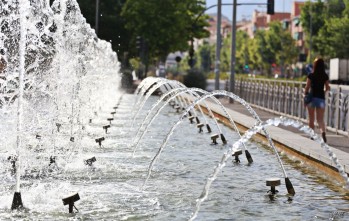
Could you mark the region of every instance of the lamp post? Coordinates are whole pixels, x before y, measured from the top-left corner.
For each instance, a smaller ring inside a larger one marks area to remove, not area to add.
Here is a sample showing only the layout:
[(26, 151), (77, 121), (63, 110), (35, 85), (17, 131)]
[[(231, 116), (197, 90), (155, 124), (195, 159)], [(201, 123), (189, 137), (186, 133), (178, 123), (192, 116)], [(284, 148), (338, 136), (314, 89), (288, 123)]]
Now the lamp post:
[(95, 22), (95, 31), (97, 36), (98, 36), (99, 26), (99, 1), (101, 0), (96, 0), (96, 7)]
[(221, 43), (221, 4), (222, 4), (221, 0), (218, 0), (217, 9), (217, 20), (216, 41), (216, 50), (215, 67), (215, 71), (214, 69), (215, 75), (215, 90), (219, 90), (220, 76), (220, 61)]
[(310, 22), (309, 20), (310, 25), (309, 30), (310, 28), (309, 44), (309, 62), (312, 62), (312, 7), (313, 9), (312, 5), (313, 5), (312, 1), (309, 1), (310, 5), (310, 14), (309, 12), (310, 18)]
[[(236, 54), (236, 14), (237, 0), (233, 0), (232, 24), (232, 28), (231, 43), (232, 43), (231, 48), (231, 71), (230, 78), (229, 91), (233, 93), (234, 93), (235, 89), (235, 72)], [(233, 99), (229, 99), (229, 103), (233, 103)]]

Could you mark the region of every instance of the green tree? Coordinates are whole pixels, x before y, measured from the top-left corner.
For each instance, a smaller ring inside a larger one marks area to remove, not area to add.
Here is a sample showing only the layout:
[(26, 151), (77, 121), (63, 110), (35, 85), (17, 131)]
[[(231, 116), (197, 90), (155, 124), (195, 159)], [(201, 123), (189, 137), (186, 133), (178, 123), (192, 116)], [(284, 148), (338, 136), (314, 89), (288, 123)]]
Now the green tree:
[(347, 26), (349, 11), (349, 0), (332, 0), (322, 1), (318, 0), (317, 2), (306, 2), (301, 12), (301, 22), (307, 37), (306, 44), (312, 43), (312, 48), (315, 52), (315, 54), (319, 54), (325, 57), (325, 58), (338, 57), (344, 58), (349, 56), (347, 45), (348, 25)]
[[(221, 71), (222, 72), (227, 72), (230, 70), (231, 56), (231, 36), (230, 34), (227, 38), (223, 39), (223, 45), (221, 49), (220, 69)], [(215, 56), (214, 52), (213, 54), (212, 52), (212, 56)]]
[[(137, 54), (137, 51), (135, 47), (129, 39), (133, 36), (133, 33), (125, 28), (125, 18), (120, 16), (123, 6), (127, 0), (101, 0), (99, 10), (99, 29), (98, 36), (99, 38), (110, 42), (114, 51), (118, 53), (119, 60), (123, 61), (127, 56), (131, 57)], [(82, 13), (92, 28), (95, 28), (96, 4), (96, 0), (76, 0), (79, 4)], [(126, 61), (122, 62), (126, 64)]]
[(326, 21), (325, 25), (320, 31), (317, 40), (319, 44), (318, 48), (322, 55), (325, 55), (325, 58), (331, 58), (335, 57), (342, 58), (349, 58), (349, 17), (344, 17), (342, 18), (332, 18)]
[[(314, 3), (312, 2), (305, 2), (304, 6), (302, 7), (300, 20), (302, 25), (302, 27), (306, 35), (305, 36), (306, 44), (309, 49), (311, 46), (311, 50), (317, 51), (318, 52), (323, 50), (321, 47), (321, 39), (317, 38), (321, 29), (325, 24), (325, 22), (327, 14), (327, 9), (325, 3), (321, 1), (318, 1)], [(308, 58), (311, 59), (313, 58)], [(310, 44), (311, 41), (311, 45)]]
[(273, 54), (272, 59), (273, 61), (281, 67), (282, 71), (285, 65), (294, 63), (296, 58), (298, 54), (298, 51), (296, 47), (295, 48), (295, 43), (292, 37), (288, 31), (283, 29), (281, 23), (279, 22), (273, 22), (269, 24), (269, 29), (267, 32), (266, 38), (270, 52)]
[(138, 35), (142, 37), (147, 46), (150, 58), (158, 58), (163, 61), (170, 52), (188, 50), (188, 42), (193, 38), (202, 38), (208, 36), (208, 32), (204, 29), (208, 24), (205, 19), (205, 16), (201, 16), (196, 20), (197, 16), (204, 10), (205, 6), (204, 2), (200, 0), (184, 0), (180, 1), (174, 0), (149, 0), (145, 1), (141, 0), (127, 0), (122, 11), (122, 15), (126, 20), (126, 28), (134, 33), (134, 36)]
[(259, 66), (262, 74), (266, 72), (269, 77), (271, 74), (270, 69), (271, 71), (271, 65), (275, 60), (275, 54), (270, 50), (270, 46), (268, 44), (267, 35), (267, 31), (265, 30), (257, 30), (253, 39), (253, 44), (252, 42), (253, 47), (250, 52), (250, 53), (254, 54), (254, 58), (250, 59), (254, 62), (254, 64)]
[(250, 62), (249, 62), (248, 43), (249, 37), (247, 33), (243, 31), (238, 31), (236, 34), (236, 67), (237, 67), (239, 72), (243, 72), (244, 70), (245, 65), (249, 65)]
[(209, 72), (211, 68), (212, 64), (211, 54), (212, 48), (213, 47), (206, 42), (204, 42), (204, 43), (200, 48), (199, 46), (198, 53), (198, 66), (205, 72)]

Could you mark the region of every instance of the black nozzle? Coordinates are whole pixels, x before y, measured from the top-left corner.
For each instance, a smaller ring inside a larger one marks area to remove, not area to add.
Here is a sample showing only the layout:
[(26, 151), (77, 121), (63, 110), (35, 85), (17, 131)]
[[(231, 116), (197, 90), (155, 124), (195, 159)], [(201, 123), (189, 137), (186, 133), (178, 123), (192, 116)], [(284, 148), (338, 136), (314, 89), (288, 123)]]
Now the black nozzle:
[(208, 133), (211, 133), (212, 131), (209, 125), (210, 124), (206, 124), (206, 126)]
[(60, 132), (60, 127), (61, 129), (62, 124), (58, 123), (56, 123), (57, 131), (58, 132)]
[(293, 195), (295, 195), (295, 191), (293, 186), (291, 182), (287, 176), (285, 179), (285, 182), (286, 186), (288, 193), (288, 194)]
[(214, 145), (218, 144), (217, 141), (217, 140), (219, 136), (218, 134), (215, 134), (211, 136), (212, 144), (216, 144)]
[(94, 158), (93, 156), (92, 158), (90, 158), (84, 161), (85, 164), (89, 166), (93, 166), (92, 165), (96, 160), (95, 156)]
[(104, 139), (106, 138), (103, 137), (95, 139), (96, 143), (98, 143), (101, 148), (102, 145), (102, 141), (106, 140)]
[(78, 212), (78, 210), (74, 205), (75, 202), (79, 200), (80, 200), (80, 198), (77, 192), (76, 194), (74, 194), (63, 199), (62, 198), (63, 204), (64, 205), (69, 205), (69, 213), (73, 213), (73, 206)]
[(224, 145), (228, 143), (227, 142), (223, 134), (220, 134), (221, 139)]
[(252, 157), (251, 156), (251, 155), (248, 150), (245, 150), (245, 155), (249, 163), (252, 163), (253, 161)]
[(15, 210), (22, 209), (23, 207), (23, 205), (21, 197), (21, 193), (19, 192), (15, 192), (14, 195), (12, 204), (11, 209), (11, 210)]
[(74, 137), (70, 137), (70, 141), (73, 142), (75, 141)]
[(41, 135), (37, 134), (36, 137), (36, 139), (41, 140), (42, 136), (41, 138)]
[(189, 119), (191, 124), (193, 124), (193, 122), (194, 116), (189, 116), (188, 119)]
[(203, 128), (204, 124), (200, 123), (201, 124), (197, 124), (197, 126), (199, 129), (199, 133), (203, 132), (202, 126)]
[(107, 119), (110, 123), (111, 125), (111, 122), (115, 119), (113, 118), (109, 118)]
[(242, 153), (242, 150), (237, 150), (231, 155), (235, 157), (235, 159), (234, 159), (236, 163), (240, 163), (239, 155), (243, 154)]
[(278, 189), (277, 191), (275, 187), (280, 185), (281, 183), (281, 182), (279, 178), (270, 178), (266, 180), (266, 186), (270, 186), (271, 187), (270, 191), (267, 191), (270, 193), (274, 195), (274, 194), (278, 193)]
[(198, 117), (194, 118), (196, 119), (197, 124), (200, 124), (200, 121)]
[(50, 156), (50, 161), (49, 166), (53, 165), (51, 164), (56, 164), (56, 156)]
[(108, 128), (110, 128), (110, 125), (105, 125), (107, 126), (103, 126), (103, 128), (105, 131), (105, 133), (108, 133)]

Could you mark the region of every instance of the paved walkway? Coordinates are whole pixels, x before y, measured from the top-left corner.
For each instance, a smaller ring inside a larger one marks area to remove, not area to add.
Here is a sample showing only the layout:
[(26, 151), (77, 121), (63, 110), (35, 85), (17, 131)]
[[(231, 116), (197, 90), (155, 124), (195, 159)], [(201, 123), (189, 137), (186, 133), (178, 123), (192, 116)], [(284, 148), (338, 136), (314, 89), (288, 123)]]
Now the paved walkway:
[[(334, 167), (334, 163), (330, 159), (328, 154), (320, 145), (320, 144), (312, 140), (302, 132), (292, 127), (286, 127), (282, 126), (278, 127), (271, 126), (266, 128), (273, 140), (280, 143), (289, 148), (302, 153), (309, 158), (312, 158)], [(349, 137), (335, 134), (331, 132), (327, 132), (327, 143), (336, 155), (339, 161), (344, 167), (346, 172), (349, 174)], [(227, 108), (229, 113), (235, 122), (245, 127), (250, 128), (255, 124), (255, 120), (247, 110), (245, 107), (236, 102), (230, 104), (227, 98), (221, 98), (220, 100), (225, 107)], [(253, 108), (260, 118), (263, 121), (274, 118), (280, 117), (280, 116), (257, 108)], [(218, 105), (211, 103), (212, 111), (213, 111), (224, 116), (224, 113)]]
[[(339, 149), (345, 152), (349, 153), (349, 137), (347, 136), (339, 135), (329, 131), (326, 132), (327, 136), (327, 144), (333, 148)], [(233, 104), (229, 103), (228, 99), (221, 99), (221, 101), (224, 105), (225, 106), (235, 111), (243, 114), (248, 116), (252, 116), (250, 114), (245, 107), (236, 102)], [(262, 110), (256, 107), (254, 107), (255, 112), (258, 114), (262, 121), (264, 121), (273, 118), (279, 117), (281, 116), (267, 111)], [(280, 127), (291, 133), (295, 133), (300, 135), (304, 137), (307, 137), (304, 133), (292, 127), (286, 127), (282, 126)], [(319, 134), (320, 132), (318, 128), (316, 128), (316, 132)]]

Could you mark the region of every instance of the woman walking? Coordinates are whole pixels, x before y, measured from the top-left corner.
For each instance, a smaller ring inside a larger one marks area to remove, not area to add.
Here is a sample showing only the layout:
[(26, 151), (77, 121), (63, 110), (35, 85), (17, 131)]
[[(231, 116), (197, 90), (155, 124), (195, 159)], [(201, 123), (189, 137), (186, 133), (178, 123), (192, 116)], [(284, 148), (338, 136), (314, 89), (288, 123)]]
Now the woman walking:
[(310, 103), (306, 104), (308, 112), (309, 118), (309, 124), (307, 125), (314, 130), (315, 113), (316, 115), (316, 119), (323, 139), (325, 143), (327, 142), (326, 135), (326, 126), (324, 121), (325, 103), (325, 92), (330, 90), (329, 82), (329, 78), (325, 71), (325, 64), (323, 59), (319, 58), (315, 59), (312, 73), (308, 75), (305, 90), (305, 95), (311, 93), (311, 98)]

